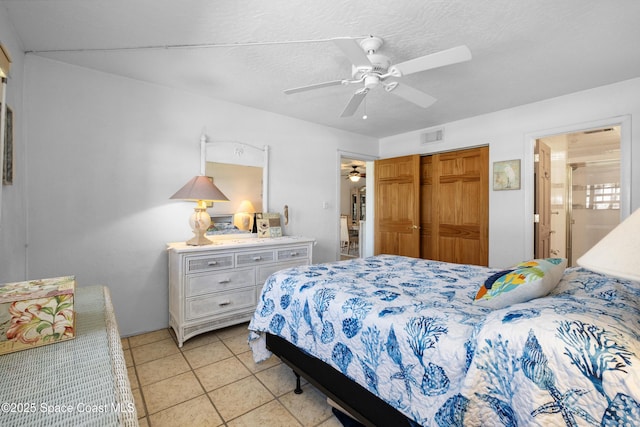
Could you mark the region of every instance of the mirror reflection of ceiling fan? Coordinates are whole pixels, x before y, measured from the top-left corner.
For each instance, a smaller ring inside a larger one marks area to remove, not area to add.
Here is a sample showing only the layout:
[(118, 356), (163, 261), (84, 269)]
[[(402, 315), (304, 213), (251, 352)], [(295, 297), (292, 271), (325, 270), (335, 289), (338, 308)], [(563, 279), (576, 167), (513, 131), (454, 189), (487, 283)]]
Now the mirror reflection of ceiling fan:
[(471, 53), (467, 46), (460, 46), (413, 59), (393, 65), (387, 56), (376, 53), (383, 43), (382, 38), (371, 36), (359, 41), (352, 38), (337, 38), (331, 39), (335, 44), (352, 63), (352, 74), (350, 79), (337, 80), (284, 90), (287, 95), (331, 86), (342, 85), (361, 84), (360, 88), (355, 91), (342, 113), (340, 117), (349, 117), (355, 113), (369, 91), (379, 86), (383, 87), (385, 91), (398, 96), (423, 108), (427, 108), (437, 100), (433, 97), (405, 84), (400, 81), (403, 76), (470, 60)]

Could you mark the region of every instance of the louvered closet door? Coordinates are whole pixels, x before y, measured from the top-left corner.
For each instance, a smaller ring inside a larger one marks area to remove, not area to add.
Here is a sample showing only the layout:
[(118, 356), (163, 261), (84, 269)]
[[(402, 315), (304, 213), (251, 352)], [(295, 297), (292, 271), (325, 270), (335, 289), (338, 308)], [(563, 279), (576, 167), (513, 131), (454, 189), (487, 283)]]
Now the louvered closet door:
[[(431, 206), (431, 232), (432, 236), (430, 249), (431, 259), (465, 264), (488, 265), (488, 146), (433, 155), (431, 165), (432, 171)], [(426, 208), (424, 202), (421, 207)]]

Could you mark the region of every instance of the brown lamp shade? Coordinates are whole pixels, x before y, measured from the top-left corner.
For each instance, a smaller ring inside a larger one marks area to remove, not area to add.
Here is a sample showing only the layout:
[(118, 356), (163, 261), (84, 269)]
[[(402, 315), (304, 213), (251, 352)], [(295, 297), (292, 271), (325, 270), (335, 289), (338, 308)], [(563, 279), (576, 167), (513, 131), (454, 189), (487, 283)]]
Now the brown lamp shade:
[(209, 201), (213, 202), (230, 201), (213, 183), (207, 176), (195, 176), (174, 194), (169, 199), (177, 199), (199, 201)]

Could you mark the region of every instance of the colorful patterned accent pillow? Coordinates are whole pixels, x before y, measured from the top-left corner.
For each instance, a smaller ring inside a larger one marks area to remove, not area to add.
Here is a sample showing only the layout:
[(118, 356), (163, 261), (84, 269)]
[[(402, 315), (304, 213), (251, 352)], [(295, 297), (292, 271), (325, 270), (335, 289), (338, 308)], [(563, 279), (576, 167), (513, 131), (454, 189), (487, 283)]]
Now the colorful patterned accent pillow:
[(499, 272), (488, 278), (478, 291), (474, 299), (474, 303), (481, 306), (497, 309), (507, 307), (514, 304), (545, 296), (556, 287), (563, 275), (568, 261), (564, 258), (549, 258), (545, 259), (536, 259), (518, 264), (510, 269)]

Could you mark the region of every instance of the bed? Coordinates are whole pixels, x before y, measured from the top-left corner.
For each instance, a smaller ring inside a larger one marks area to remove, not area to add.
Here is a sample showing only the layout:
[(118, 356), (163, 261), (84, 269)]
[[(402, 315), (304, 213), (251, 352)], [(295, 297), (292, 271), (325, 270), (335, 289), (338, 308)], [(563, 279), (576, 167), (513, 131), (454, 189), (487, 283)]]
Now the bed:
[(477, 426), (556, 425), (640, 425), (640, 283), (605, 276), (580, 268), (562, 268), (561, 277), (547, 296), (494, 309), (474, 303), (484, 282), (502, 272), (484, 267), (447, 263), (389, 255), (381, 255), (367, 258), (297, 267), (274, 273), (265, 283), (260, 300), (249, 327), (249, 340), (256, 362), (268, 358), (272, 352), (365, 425)]

